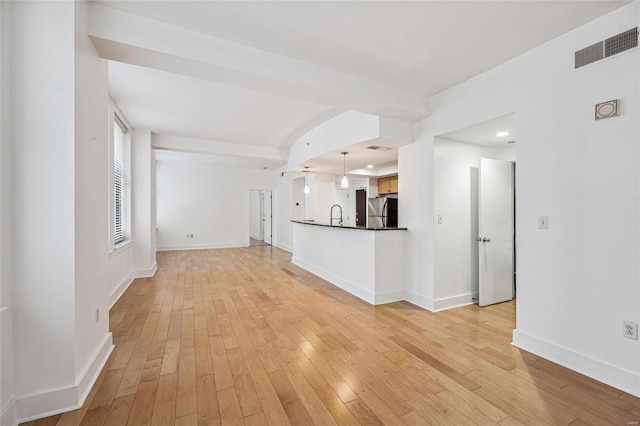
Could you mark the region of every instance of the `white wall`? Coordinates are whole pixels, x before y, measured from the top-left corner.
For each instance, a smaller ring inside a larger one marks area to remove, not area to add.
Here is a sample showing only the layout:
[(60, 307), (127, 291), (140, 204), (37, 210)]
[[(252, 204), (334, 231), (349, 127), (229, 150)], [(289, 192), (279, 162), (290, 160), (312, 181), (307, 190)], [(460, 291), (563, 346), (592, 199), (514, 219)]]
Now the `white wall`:
[(463, 303), (471, 303), (472, 299), (478, 292), (478, 245), (475, 240), (478, 230), (477, 218), (478, 174), (481, 157), (513, 161), (515, 152), (513, 145), (498, 148), (494, 148), (460, 142), (437, 137), (434, 144), (434, 179), (435, 215), (441, 214), (443, 219), (441, 225), (436, 222), (434, 238), (435, 252), (435, 285), (434, 302), (436, 306), (454, 306)]
[(11, 424), (15, 421), (14, 414), (9, 405), (14, 395), (13, 384), (14, 380), (13, 341), (13, 314), (14, 310), (13, 291), (13, 276), (12, 267), (13, 257), (12, 206), (13, 202), (12, 181), (12, 155), (10, 120), (11, 116), (10, 107), (11, 92), (10, 69), (11, 31), (10, 24), (11, 3), (1, 2), (0, 7), (0, 424)]
[(250, 190), (249, 211), (249, 223), (250, 237), (259, 240), (263, 240), (262, 223), (262, 198), (260, 190)]
[[(108, 282), (107, 278), (109, 221), (108, 140), (108, 99), (107, 62), (99, 57), (87, 35), (87, 11), (85, 2), (75, 2), (75, 37), (75, 131), (75, 182), (71, 182), (75, 189), (75, 228), (72, 233), (75, 237), (75, 296), (71, 301), (75, 306), (75, 375), (74, 385), (81, 381), (86, 374), (96, 374), (90, 371), (92, 364), (104, 361), (99, 358), (101, 350), (112, 347), (109, 326)], [(52, 211), (50, 206), (42, 212)], [(96, 322), (96, 309), (100, 311)], [(89, 392), (87, 387), (80, 392)]]
[[(249, 246), (249, 189), (273, 189), (275, 176), (275, 172), (266, 170), (227, 168), (204, 163), (158, 162), (156, 167), (157, 173), (157, 206), (158, 250), (166, 250), (188, 248), (208, 248)], [(186, 234), (194, 234), (194, 239), (186, 238)]]
[[(2, 123), (12, 123), (10, 131), (2, 126), (1, 198), (2, 227), (9, 226), (14, 233), (2, 231), (2, 304), (10, 301), (13, 318), (10, 331), (1, 337), (14, 334), (9, 346), (13, 352), (8, 357), (5, 344), (2, 353), (2, 404), (14, 399), (0, 421), (9, 424), (72, 409), (82, 403), (113, 348), (108, 326), (110, 257), (109, 252), (108, 94), (106, 62), (99, 58), (86, 34), (87, 12), (85, 2), (11, 2), (10, 17), (6, 18), (7, 4), (2, 4), (3, 19), (11, 21), (11, 57), (7, 59), (3, 44), (2, 71), (11, 68), (11, 77), (3, 72), (1, 90), (9, 83), (12, 90), (10, 112), (7, 108), (5, 91), (0, 92)], [(13, 209), (7, 214), (6, 203), (8, 199)], [(5, 186), (13, 181), (15, 192)], [(13, 169), (5, 168), (5, 161), (10, 161)], [(13, 391), (5, 378), (14, 382)]]
[(288, 159), (288, 168), (291, 169), (308, 160), (332, 151), (364, 141), (380, 137), (380, 117), (354, 111), (347, 111), (334, 117), (319, 125), (298, 139), (291, 147)]
[(152, 146), (152, 136), (149, 130), (134, 129), (131, 133), (131, 185), (132, 191), (131, 200), (132, 206), (131, 213), (133, 245), (134, 243), (133, 260), (134, 274), (138, 277), (144, 277), (153, 276), (157, 268), (156, 259), (154, 212), (155, 196), (153, 189), (153, 182), (155, 170), (155, 164)]
[(15, 391), (18, 396), (74, 385), (76, 372), (75, 357), (75, 177), (74, 75), (75, 17), (75, 3), (14, 2), (12, 68), (15, 191), (14, 204), (14, 231), (19, 237), (14, 241), (15, 311)]
[(276, 171), (275, 178), (275, 189), (273, 192), (273, 216), (274, 220), (273, 241), (274, 245), (284, 250), (292, 252), (292, 234), (293, 230), (292, 226), (291, 219), (300, 220), (304, 219), (305, 200), (303, 175), (299, 174), (287, 172), (286, 166)]
[[(312, 208), (309, 218), (321, 223), (329, 223), (331, 206), (338, 203), (338, 200), (335, 175), (312, 173), (309, 177), (310, 193), (306, 198), (306, 208), (308, 212), (310, 207)], [(336, 208), (333, 215), (338, 216), (338, 209)], [(308, 201), (311, 199), (311, 203)]]
[[(107, 285), (109, 296), (109, 307), (112, 307), (134, 279), (134, 245), (132, 241), (118, 246), (118, 248), (113, 247), (113, 225), (109, 224), (109, 245), (107, 279)], [(136, 133), (112, 99), (108, 100), (108, 149), (109, 153), (108, 176), (109, 199), (113, 199), (113, 173), (112, 166), (114, 114), (116, 113), (128, 130), (125, 136), (129, 142), (124, 146), (128, 147), (128, 155), (125, 155), (125, 168), (132, 163), (132, 145), (134, 141), (132, 135)], [(125, 217), (123, 221), (125, 237), (130, 239), (135, 230), (131, 227), (137, 222), (135, 216), (127, 217), (127, 213), (132, 211), (131, 205), (125, 206)], [(131, 197), (131, 182), (124, 187), (125, 198), (131, 203), (136, 201)], [(109, 221), (113, 222), (112, 205), (110, 201), (109, 208)], [(131, 170), (127, 174), (132, 178)]]
[[(517, 178), (517, 262), (518, 278), (517, 329), (514, 333), (514, 344), (640, 397), (640, 352), (638, 342), (621, 337), (623, 320), (639, 321), (640, 204), (640, 170), (638, 166), (640, 131), (639, 126), (640, 50), (636, 49), (578, 70), (573, 71), (573, 52), (638, 25), (640, 18), (640, 4), (636, 2), (431, 98), (432, 115), (415, 126), (416, 143), (400, 148), (400, 221), (409, 228), (407, 251), (407, 273), (410, 299), (430, 309), (441, 290), (434, 285), (434, 175), (433, 152), (435, 136), (512, 112), (516, 112), (518, 169)], [(594, 104), (610, 99), (621, 99), (622, 116), (594, 122)], [(536, 220), (539, 215), (549, 215), (549, 230), (538, 230)], [(603, 211), (612, 219), (603, 220)]]

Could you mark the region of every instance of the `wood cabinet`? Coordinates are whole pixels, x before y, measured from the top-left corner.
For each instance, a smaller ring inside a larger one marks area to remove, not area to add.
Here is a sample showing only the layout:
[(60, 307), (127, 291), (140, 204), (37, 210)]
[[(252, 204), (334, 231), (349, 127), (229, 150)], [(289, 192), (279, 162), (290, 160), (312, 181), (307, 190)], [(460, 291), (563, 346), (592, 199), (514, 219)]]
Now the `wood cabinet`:
[(398, 175), (392, 175), (394, 176), (382, 177), (378, 179), (378, 194), (380, 195), (393, 194), (398, 193)]

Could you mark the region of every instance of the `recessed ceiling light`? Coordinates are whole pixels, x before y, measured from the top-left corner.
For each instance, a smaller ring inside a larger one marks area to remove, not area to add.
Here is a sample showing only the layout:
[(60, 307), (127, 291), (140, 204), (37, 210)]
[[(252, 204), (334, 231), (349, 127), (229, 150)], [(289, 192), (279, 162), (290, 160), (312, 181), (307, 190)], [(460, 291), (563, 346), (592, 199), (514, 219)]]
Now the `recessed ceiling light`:
[(368, 170), (369, 169), (373, 169), (375, 167), (372, 165), (367, 165)]
[(496, 133), (496, 136), (499, 137), (505, 137), (511, 134), (509, 133), (511, 132), (505, 131), (500, 131)]

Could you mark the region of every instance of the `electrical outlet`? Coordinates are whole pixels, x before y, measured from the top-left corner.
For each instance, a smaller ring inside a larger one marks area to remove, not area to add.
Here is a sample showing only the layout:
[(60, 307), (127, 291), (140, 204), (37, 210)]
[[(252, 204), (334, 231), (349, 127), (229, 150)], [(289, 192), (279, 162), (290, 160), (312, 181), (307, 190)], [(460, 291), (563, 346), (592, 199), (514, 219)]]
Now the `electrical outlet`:
[(95, 323), (98, 323), (100, 318), (100, 309), (98, 308), (96, 308), (95, 313)]
[(623, 322), (623, 336), (630, 339), (637, 340), (638, 340), (638, 324), (633, 322), (632, 322), (627, 321)]
[(548, 229), (548, 216), (540, 216), (538, 217), (539, 229)]
[(438, 224), (443, 224), (443, 216), (442, 214), (438, 214), (437, 216), (437, 220)]

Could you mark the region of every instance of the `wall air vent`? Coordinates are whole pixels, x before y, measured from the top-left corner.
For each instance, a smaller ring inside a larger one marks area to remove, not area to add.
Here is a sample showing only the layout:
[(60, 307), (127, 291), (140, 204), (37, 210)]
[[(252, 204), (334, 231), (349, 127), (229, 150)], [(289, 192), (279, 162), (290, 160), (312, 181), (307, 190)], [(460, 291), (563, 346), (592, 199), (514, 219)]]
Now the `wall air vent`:
[(604, 41), (605, 47), (605, 57), (609, 57), (622, 52), (633, 48), (638, 46), (638, 28), (636, 28), (626, 31), (615, 36), (607, 39)]
[(379, 146), (373, 145), (370, 146), (366, 148), (370, 150), (383, 151), (387, 151), (392, 150), (390, 149), (392, 148)]
[(588, 64), (598, 61), (604, 58), (603, 47), (603, 42), (599, 42), (588, 47), (575, 52), (575, 67), (576, 69)]
[(632, 29), (619, 34), (575, 52), (575, 69), (598, 61), (607, 57), (609, 57), (638, 46), (638, 27)]

